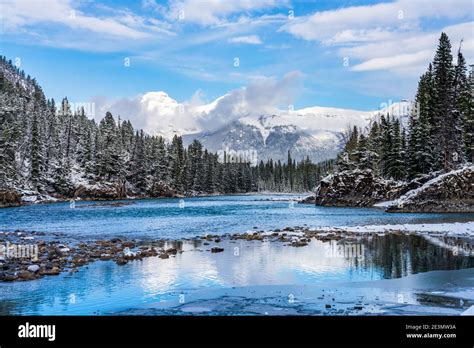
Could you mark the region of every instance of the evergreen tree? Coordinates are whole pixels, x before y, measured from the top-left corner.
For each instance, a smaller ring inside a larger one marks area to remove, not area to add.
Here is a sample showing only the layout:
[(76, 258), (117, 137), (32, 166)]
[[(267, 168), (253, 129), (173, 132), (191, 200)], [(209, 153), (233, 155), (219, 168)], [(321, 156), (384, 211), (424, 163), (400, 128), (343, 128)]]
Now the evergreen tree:
[(474, 154), (472, 151), (474, 144), (474, 124), (473, 91), (468, 79), (466, 62), (462, 53), (460, 47), (458, 51), (457, 59), (457, 63), (455, 67), (454, 80), (454, 120), (455, 134), (456, 138), (452, 140), (461, 143), (460, 149), (463, 151), (459, 156), (459, 161), (461, 162), (465, 160), (473, 162), (472, 161)]
[(31, 164), (31, 182), (35, 190), (36, 189), (40, 189), (43, 177), (42, 176), (44, 168), (43, 165), (43, 140), (39, 129), (38, 120), (39, 116), (36, 110), (33, 114), (31, 134), (31, 154), (30, 158)]
[(454, 111), (453, 103), (454, 97), (454, 71), (452, 61), (451, 44), (447, 35), (443, 32), (441, 35), (433, 63), (433, 72), (435, 96), (434, 100), (435, 112), (433, 123), (431, 124), (432, 132), (432, 140), (434, 144), (434, 169), (443, 169), (447, 171), (453, 168), (453, 155), (462, 153), (459, 148), (460, 143), (455, 143), (453, 140), (458, 138), (459, 121), (458, 117)]
[(119, 154), (117, 150), (118, 142), (116, 124), (111, 112), (107, 112), (105, 117), (101, 121), (99, 125), (99, 130), (97, 159), (98, 173), (99, 177), (109, 180), (116, 178), (119, 172)]
[(133, 156), (131, 160), (130, 173), (130, 180), (141, 193), (145, 193), (148, 187), (147, 178), (147, 160), (146, 151), (145, 138), (143, 130), (139, 131), (141, 132), (136, 132), (134, 143), (135, 145)]
[(403, 142), (400, 129), (400, 123), (398, 119), (396, 119), (391, 122), (392, 145), (389, 151), (388, 155), (389, 161), (388, 176), (396, 180), (400, 180), (405, 178), (405, 168), (403, 148)]
[(179, 192), (183, 192), (184, 188), (184, 183), (185, 163), (183, 143), (182, 142), (182, 138), (176, 135), (175, 135), (172, 140), (169, 150), (170, 175), (172, 187)]

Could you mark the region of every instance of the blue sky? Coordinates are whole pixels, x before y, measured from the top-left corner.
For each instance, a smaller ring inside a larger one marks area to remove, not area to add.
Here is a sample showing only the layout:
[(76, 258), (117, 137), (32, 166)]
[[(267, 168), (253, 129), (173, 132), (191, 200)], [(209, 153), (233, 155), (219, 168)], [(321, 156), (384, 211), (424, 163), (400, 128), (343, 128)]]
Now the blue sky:
[[(179, 102), (189, 101), (198, 94), (202, 103), (208, 103), (229, 92), (261, 81), (272, 81), (271, 86), (285, 92), (289, 79), (292, 101), (285, 100), (282, 104), (292, 103), (296, 109), (315, 105), (368, 110), (378, 109), (379, 104), (413, 97), (418, 78), (432, 58), (440, 32), (446, 30), (456, 50), (463, 37), (463, 50), (470, 64), (474, 61), (473, 2), (469, 0), (444, 1), (440, 0), (356, 1), (249, 0), (89, 1), (45, 0), (40, 1), (19, 1), (1, 0), (1, 40), (0, 53), (10, 59), (21, 58), (21, 68), (40, 82), (47, 96), (59, 99), (66, 95), (72, 101), (85, 102), (100, 97), (110, 101), (122, 98), (131, 98), (155, 91), (163, 91)], [(283, 78), (290, 73), (294, 74), (295, 79)], [(237, 57), (240, 66), (233, 66)], [(128, 57), (130, 66), (123, 64)]]

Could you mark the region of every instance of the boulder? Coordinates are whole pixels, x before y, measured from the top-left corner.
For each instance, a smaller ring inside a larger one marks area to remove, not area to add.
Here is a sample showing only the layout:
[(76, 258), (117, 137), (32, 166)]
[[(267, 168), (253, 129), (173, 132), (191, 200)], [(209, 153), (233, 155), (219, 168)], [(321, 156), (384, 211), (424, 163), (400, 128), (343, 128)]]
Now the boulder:
[(74, 197), (78, 198), (89, 199), (97, 199), (110, 200), (121, 199), (126, 197), (123, 187), (120, 183), (96, 183), (95, 185), (89, 186), (79, 185), (74, 192)]
[(41, 268), (37, 265), (31, 265), (29, 266), (28, 266), (27, 270), (33, 273), (35, 273), (39, 271), (40, 269)]
[(151, 197), (175, 197), (176, 193), (170, 186), (165, 183), (161, 181), (152, 184), (151, 188), (149, 190), (148, 195)]
[(175, 248), (170, 248), (165, 251), (167, 254), (171, 254), (176, 255), (177, 253), (177, 249)]
[(18, 275), (19, 279), (24, 280), (31, 280), (35, 279), (35, 274), (27, 270), (21, 270), (23, 271), (19, 271)]
[(14, 189), (10, 188), (0, 188), (0, 208), (5, 207), (11, 207), (20, 206), (21, 204), (21, 196), (19, 192)]
[(298, 201), (299, 204), (314, 204), (316, 203), (314, 194), (309, 196), (304, 198)]

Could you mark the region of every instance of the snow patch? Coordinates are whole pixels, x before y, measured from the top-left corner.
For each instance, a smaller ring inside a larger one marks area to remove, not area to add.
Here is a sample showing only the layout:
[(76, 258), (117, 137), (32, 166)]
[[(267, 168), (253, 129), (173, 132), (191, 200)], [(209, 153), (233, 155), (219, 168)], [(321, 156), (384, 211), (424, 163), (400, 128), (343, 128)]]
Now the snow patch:
[(443, 233), (449, 236), (474, 236), (474, 222), (456, 222), (454, 223), (424, 224), (394, 224), (378, 225), (356, 226), (326, 227), (320, 228), (317, 230), (328, 231), (341, 230), (349, 232), (362, 233), (377, 233), (394, 231), (432, 233)]

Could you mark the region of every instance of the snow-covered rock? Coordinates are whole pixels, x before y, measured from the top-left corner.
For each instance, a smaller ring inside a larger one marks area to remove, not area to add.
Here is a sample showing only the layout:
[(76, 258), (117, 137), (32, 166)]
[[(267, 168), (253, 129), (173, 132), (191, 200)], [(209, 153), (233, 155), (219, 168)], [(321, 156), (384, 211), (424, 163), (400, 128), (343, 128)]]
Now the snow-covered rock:
[(420, 187), (409, 191), (398, 199), (393, 202), (387, 209), (387, 211), (394, 212), (474, 212), (474, 166), (470, 165), (438, 176), (430, 180)]
[(111, 183), (98, 183), (94, 185), (79, 185), (76, 189), (74, 193), (74, 197), (89, 199), (102, 199), (106, 200), (111, 199), (117, 199), (126, 198), (124, 190), (122, 186), (117, 184)]
[(381, 201), (392, 200), (398, 197), (406, 191), (406, 183), (398, 181), (381, 179), (375, 176), (371, 170), (362, 170), (356, 169), (335, 173), (328, 176), (323, 179), (316, 191), (315, 198), (316, 205), (329, 206), (372, 206), (373, 204)]
[(38, 265), (31, 265), (27, 268), (30, 272), (34, 273), (38, 272), (40, 268)]

